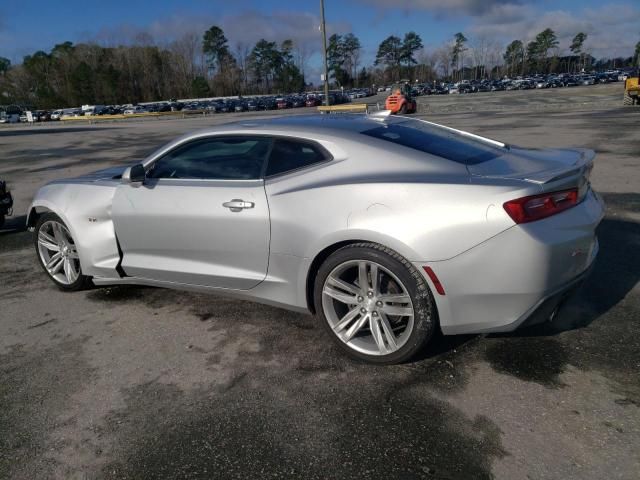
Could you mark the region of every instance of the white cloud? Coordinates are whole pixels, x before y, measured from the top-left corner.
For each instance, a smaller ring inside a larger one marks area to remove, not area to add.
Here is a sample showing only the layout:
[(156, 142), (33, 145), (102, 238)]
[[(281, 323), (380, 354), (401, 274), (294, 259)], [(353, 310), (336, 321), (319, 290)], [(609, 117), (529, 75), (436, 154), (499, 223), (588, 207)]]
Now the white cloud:
[(479, 16), (487, 14), (491, 12), (496, 8), (507, 6), (516, 6), (522, 3), (524, 0), (359, 0), (360, 3), (371, 5), (385, 10), (392, 9), (400, 9), (406, 11), (425, 10), (440, 15), (461, 15)]
[[(531, 5), (521, 5), (511, 12), (513, 20), (509, 21), (499, 15), (480, 17), (472, 25), (471, 30), (472, 34), (501, 39), (506, 42), (515, 39), (520, 39), (526, 42), (532, 40), (536, 34), (547, 28), (551, 28), (557, 36), (560, 44), (560, 51), (566, 53), (573, 37), (580, 31), (588, 35), (584, 50), (596, 57), (623, 56), (630, 56), (637, 37), (628, 33), (637, 31), (637, 26), (640, 22), (640, 9), (629, 5), (609, 5), (594, 9), (590, 8), (577, 11), (556, 10), (538, 13)], [(518, 9), (520, 15), (515, 14)]]
[(482, 38), (504, 43), (517, 39), (528, 42), (547, 27), (555, 31), (560, 43), (560, 51), (567, 52), (572, 39), (580, 31), (588, 35), (584, 50), (596, 57), (628, 56), (632, 54), (635, 43), (638, 39), (637, 33), (640, 22), (640, 6), (636, 3), (604, 4), (600, 7), (562, 8), (562, 2), (557, 2), (553, 10), (545, 10), (534, 0), (357, 0), (361, 3), (376, 7), (382, 12), (399, 9), (409, 15), (424, 12), (443, 17), (452, 25), (451, 35), (462, 27), (453, 24), (454, 19), (465, 25), (463, 32), (469, 37)]
[[(200, 36), (213, 25), (219, 26), (224, 32), (232, 49), (239, 43), (251, 46), (262, 38), (279, 43), (286, 39), (291, 39), (299, 45), (305, 46), (309, 51), (318, 50), (320, 45), (319, 18), (314, 14), (299, 12), (275, 12), (271, 14), (250, 10), (242, 13), (217, 17), (206, 15), (194, 17), (177, 15), (156, 20), (145, 27), (123, 24), (116, 28), (103, 28), (96, 34), (85, 33), (83, 38), (108, 45), (127, 44), (134, 42), (141, 33), (147, 33), (157, 42), (168, 42), (189, 33), (194, 33)], [(351, 25), (347, 22), (327, 24), (328, 33), (351, 31)]]

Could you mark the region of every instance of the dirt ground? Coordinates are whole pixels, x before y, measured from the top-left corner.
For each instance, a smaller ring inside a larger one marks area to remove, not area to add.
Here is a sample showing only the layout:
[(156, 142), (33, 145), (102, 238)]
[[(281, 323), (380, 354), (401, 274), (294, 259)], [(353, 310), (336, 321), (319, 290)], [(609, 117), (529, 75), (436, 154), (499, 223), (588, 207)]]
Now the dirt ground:
[(222, 114), (204, 118), (112, 122), (95, 125), (72, 123), (0, 127), (0, 178), (7, 180), (16, 198), (15, 213), (0, 234), (0, 479), (232, 478), (403, 479), (637, 479), (640, 468), (640, 200), (640, 108), (621, 107), (622, 87), (620, 83), (591, 87), (419, 98), (419, 116), (511, 143), (532, 147), (590, 147), (598, 152), (592, 181), (607, 203), (607, 214), (599, 229), (601, 251), (593, 274), (561, 311), (555, 323), (506, 335), (438, 337), (415, 362), (393, 367), (376, 367), (350, 361), (336, 350), (314, 318), (248, 302), (196, 294), (139, 287), (99, 289), (75, 293), (58, 292), (38, 266), (30, 233), (24, 230), (24, 215), (37, 188), (46, 182), (120, 164), (132, 164), (180, 133), (256, 114)]

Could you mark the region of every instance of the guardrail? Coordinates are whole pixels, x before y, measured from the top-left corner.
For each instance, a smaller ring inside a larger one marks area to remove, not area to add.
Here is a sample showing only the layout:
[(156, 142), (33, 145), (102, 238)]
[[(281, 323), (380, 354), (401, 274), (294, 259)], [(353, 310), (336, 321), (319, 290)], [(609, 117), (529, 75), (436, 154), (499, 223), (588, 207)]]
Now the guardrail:
[[(59, 118), (61, 121), (74, 122), (98, 122), (102, 121), (152, 117), (182, 116), (182, 118), (193, 115), (213, 115), (215, 112), (202, 109), (200, 110), (187, 110), (167, 112), (150, 112), (131, 114), (97, 115), (79, 116), (67, 116)], [(322, 113), (342, 112), (369, 113), (370, 107), (375, 107), (375, 105), (361, 104), (350, 104), (345, 104), (326, 106), (318, 106), (317, 110)]]
[(200, 114), (204, 115), (208, 114), (207, 110), (186, 110), (188, 111), (162, 112), (150, 112), (131, 114), (98, 115), (78, 116), (69, 116), (60, 118), (61, 121), (86, 121), (88, 122), (135, 118), (154, 117), (177, 116), (182, 116), (183, 118), (188, 115), (196, 115)]
[(366, 104), (339, 104), (341, 105), (319, 106), (317, 107), (318, 111), (322, 113), (343, 112), (351, 112), (368, 113), (369, 106)]

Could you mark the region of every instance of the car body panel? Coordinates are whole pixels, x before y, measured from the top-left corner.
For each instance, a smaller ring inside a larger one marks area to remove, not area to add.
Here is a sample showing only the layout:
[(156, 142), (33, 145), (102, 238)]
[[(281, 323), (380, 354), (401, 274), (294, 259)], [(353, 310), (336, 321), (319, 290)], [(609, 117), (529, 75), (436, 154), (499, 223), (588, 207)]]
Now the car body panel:
[[(580, 205), (548, 218), (535, 222), (515, 226), (450, 260), (439, 262), (429, 262), (444, 287), (446, 296), (435, 295), (441, 317), (441, 328), (445, 334), (513, 331), (526, 319), (526, 314), (548, 297), (567, 287), (591, 266), (599, 249), (594, 230), (603, 217), (604, 207), (601, 199), (592, 190)], [(474, 272), (466, 276), (460, 272)]]
[[(160, 179), (137, 186), (122, 184), (117, 187), (114, 198), (112, 212), (115, 231), (123, 253), (121, 267), (127, 275), (164, 281), (234, 289), (250, 289), (262, 281), (267, 273), (270, 234), (268, 206), (262, 181), (224, 181)], [(235, 212), (222, 205), (235, 199), (253, 203), (254, 207)]]

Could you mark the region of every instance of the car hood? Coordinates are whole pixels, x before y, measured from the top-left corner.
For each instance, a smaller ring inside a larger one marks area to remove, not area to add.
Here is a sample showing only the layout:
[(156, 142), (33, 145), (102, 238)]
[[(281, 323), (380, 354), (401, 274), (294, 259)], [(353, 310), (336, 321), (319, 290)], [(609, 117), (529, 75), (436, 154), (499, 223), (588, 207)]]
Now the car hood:
[(92, 172), (76, 177), (65, 179), (57, 180), (50, 182), (51, 184), (72, 183), (85, 183), (106, 182), (104, 181), (119, 183), (122, 174), (128, 166), (119, 166), (117, 167), (112, 167)]

